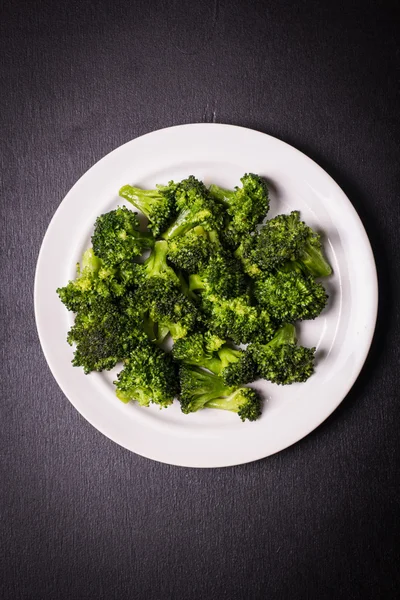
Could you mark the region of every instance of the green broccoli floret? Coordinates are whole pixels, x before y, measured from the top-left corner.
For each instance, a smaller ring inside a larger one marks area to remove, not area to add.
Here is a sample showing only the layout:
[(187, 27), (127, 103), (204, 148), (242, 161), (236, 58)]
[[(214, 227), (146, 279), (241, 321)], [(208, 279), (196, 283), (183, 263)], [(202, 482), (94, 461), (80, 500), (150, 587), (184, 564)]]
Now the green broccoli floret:
[(173, 350), (173, 354), (176, 359), (186, 364), (193, 365), (205, 368), (222, 377), (223, 381), (228, 385), (237, 385), (249, 383), (256, 378), (255, 373), (254, 364), (250, 356), (243, 350), (232, 348), (217, 336), (209, 332), (203, 333), (195, 333), (183, 339), (178, 340), (174, 345)]
[(146, 190), (129, 185), (123, 186), (119, 192), (120, 196), (132, 204), (148, 218), (149, 222), (148, 227), (155, 237), (158, 237), (168, 226), (175, 216), (176, 212), (175, 197), (176, 185), (172, 180), (166, 185), (158, 185), (154, 190)]
[(262, 399), (255, 389), (245, 387), (240, 387), (232, 392), (229, 396), (216, 398), (206, 403), (205, 408), (212, 408), (222, 410), (227, 410), (238, 414), (241, 420), (256, 421), (261, 415), (261, 411)]
[(157, 278), (153, 278), (152, 282), (146, 285), (139, 293), (144, 304), (148, 305), (150, 318), (158, 325), (158, 338), (161, 342), (169, 333), (174, 341), (184, 337), (195, 328), (199, 316), (197, 306), (172, 282), (166, 281)]
[(179, 209), (179, 213), (168, 229), (162, 236), (164, 239), (168, 240), (185, 235), (192, 229), (197, 226), (201, 226), (207, 231), (212, 232), (213, 236), (222, 227), (223, 221), (223, 212), (222, 208), (211, 196), (206, 187), (192, 176), (185, 180), (181, 181), (178, 185), (175, 195), (176, 199), (176, 204)]
[(326, 305), (328, 297), (322, 284), (318, 283), (310, 276), (298, 271), (287, 271), (280, 270), (274, 273), (267, 274), (263, 277), (259, 277), (255, 282), (254, 292), (257, 300), (267, 311), (272, 318), (281, 323), (288, 322), (293, 322), (297, 320), (314, 319), (319, 315)]
[(68, 334), (67, 340), (71, 345), (75, 343), (76, 347), (72, 364), (83, 367), (85, 373), (96, 371), (108, 370), (127, 357), (139, 340), (145, 337), (141, 321), (138, 321), (137, 314), (133, 315), (121, 310), (120, 306), (111, 300), (99, 297), (93, 299), (90, 305), (80, 310), (76, 315), (74, 324)]
[(230, 219), (224, 233), (227, 240), (236, 246), (240, 243), (244, 235), (254, 231), (257, 225), (263, 221), (267, 214), (269, 209), (269, 195), (267, 183), (262, 177), (251, 173), (244, 175), (241, 179), (242, 187), (236, 187), (234, 191), (224, 189), (214, 185), (210, 185), (210, 192), (212, 196), (222, 202), (225, 206)]
[(295, 328), (292, 324), (287, 324), (278, 330), (273, 339), (267, 344), (256, 343), (248, 345), (247, 352), (253, 359), (259, 377), (281, 385), (287, 385), (296, 382), (304, 382), (312, 375), (314, 367), (315, 348), (307, 348), (296, 345), (296, 339)]
[(68, 310), (75, 312), (90, 305), (93, 299), (100, 297), (106, 298), (121, 296), (125, 291), (125, 285), (121, 279), (119, 271), (115, 268), (104, 266), (101, 260), (94, 253), (92, 247), (84, 252), (81, 262), (81, 265), (77, 264), (77, 276), (75, 280), (70, 281), (67, 285), (56, 290), (61, 300)]
[(330, 275), (332, 271), (324, 256), (320, 236), (302, 221), (298, 211), (294, 211), (287, 215), (280, 215), (266, 222), (262, 229), (253, 236), (248, 236), (242, 240), (240, 247), (236, 251), (235, 256), (242, 260), (246, 271), (250, 276), (255, 277), (259, 276), (261, 272), (265, 271), (269, 272), (290, 261), (295, 261), (303, 269), (305, 273), (317, 277)]
[(123, 370), (117, 375), (118, 379), (114, 383), (117, 389), (117, 398), (126, 403), (133, 399), (143, 406), (148, 406), (151, 402), (162, 407), (166, 407), (172, 404), (174, 397), (178, 394), (179, 385), (176, 365), (171, 355), (147, 341), (141, 341), (131, 352), (125, 363)]
[(140, 285), (144, 285), (154, 278), (161, 279), (171, 282), (178, 286), (180, 285), (179, 278), (172, 267), (168, 265), (167, 258), (168, 248), (168, 244), (165, 240), (155, 241), (153, 250), (143, 264), (138, 266), (137, 273), (137, 280)]
[(214, 236), (208, 232), (201, 226), (197, 226), (192, 229), (182, 236), (174, 237), (168, 241), (168, 259), (179, 269), (185, 270), (190, 273), (196, 273), (205, 267), (210, 257), (218, 246)]
[(185, 365), (180, 368), (180, 373), (181, 393), (179, 398), (182, 412), (186, 414), (192, 413), (204, 408), (217, 408), (225, 410), (229, 410), (238, 414), (242, 421), (247, 420), (254, 421), (261, 415), (261, 399), (255, 391), (249, 388), (227, 386), (221, 378), (214, 374), (195, 366), (190, 367)]
[(232, 256), (226, 253), (221, 252), (217, 252), (210, 257), (206, 267), (199, 273), (190, 275), (189, 280), (189, 288), (193, 291), (201, 291), (206, 295), (216, 295), (222, 298), (233, 298), (245, 294), (248, 288), (248, 284), (240, 262)]
[(145, 249), (151, 248), (154, 244), (154, 240), (151, 234), (147, 233), (143, 233), (139, 231), (139, 222), (137, 214), (123, 206), (98, 217), (96, 221), (92, 238), (92, 242), (94, 253), (102, 260), (105, 265), (113, 267), (119, 265), (124, 262), (131, 262), (135, 257), (140, 256)]
[(242, 296), (230, 299), (224, 299), (217, 296), (209, 295), (203, 299), (203, 309), (208, 318), (207, 322), (211, 331), (223, 339), (231, 338), (235, 344), (246, 344), (260, 338), (266, 340), (270, 339), (273, 335), (276, 329), (276, 325), (271, 319), (266, 311), (257, 307), (251, 305), (247, 296)]

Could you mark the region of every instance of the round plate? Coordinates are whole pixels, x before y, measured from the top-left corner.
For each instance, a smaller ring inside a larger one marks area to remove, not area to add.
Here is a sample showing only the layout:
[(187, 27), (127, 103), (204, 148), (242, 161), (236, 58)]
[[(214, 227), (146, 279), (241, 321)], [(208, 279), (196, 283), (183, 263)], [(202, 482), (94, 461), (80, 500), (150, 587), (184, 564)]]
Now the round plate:
[[(296, 149), (270, 136), (240, 127), (216, 124), (193, 124), (159, 130), (136, 139), (116, 149), (93, 166), (74, 186), (60, 205), (47, 230), (38, 259), (35, 283), (35, 314), (41, 345), (50, 368), (61, 389), (80, 413), (98, 430), (125, 448), (152, 459), (176, 465), (196, 467), (221, 467), (253, 461), (275, 453), (300, 440), (328, 417), (345, 397), (357, 377), (366, 358), (372, 338), (377, 314), (377, 277), (372, 251), (365, 231), (351, 203), (335, 182), (315, 163)], [(298, 208), (307, 224), (323, 233), (326, 253), (335, 273), (325, 281), (329, 296), (328, 306), (318, 319), (300, 324), (299, 342), (304, 345), (317, 347), (316, 373), (305, 383), (283, 387), (261, 381), (254, 384), (267, 397), (261, 419), (255, 423), (243, 422), (233, 413), (208, 409), (189, 415), (182, 414), (176, 401), (169, 409), (160, 410), (154, 405), (146, 409), (134, 403), (124, 405), (115, 397), (113, 383), (117, 371), (87, 374), (71, 365), (72, 351), (65, 338), (73, 319), (59, 300), (55, 290), (75, 276), (75, 266), (89, 242), (96, 216), (125, 203), (117, 195), (122, 184), (131, 183), (144, 188), (194, 175), (208, 184), (213, 182), (227, 188), (233, 188), (246, 171), (264, 175), (270, 183), (271, 207), (269, 217)]]

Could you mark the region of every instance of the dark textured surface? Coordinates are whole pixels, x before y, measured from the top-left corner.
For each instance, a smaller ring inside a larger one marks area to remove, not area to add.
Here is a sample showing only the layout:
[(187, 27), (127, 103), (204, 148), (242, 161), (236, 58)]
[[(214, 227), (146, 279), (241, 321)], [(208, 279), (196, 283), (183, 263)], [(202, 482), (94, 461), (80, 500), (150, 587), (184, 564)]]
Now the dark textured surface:
[[(398, 24), (392, 3), (342, 0), (332, 3), (287, 0), (266, 2), (162, 0), (76, 2), (15, 0), (1, 4), (0, 33), (1, 215), (1, 315), (2, 371), (0, 500), (2, 517), (0, 600), (207, 599), (382, 599), (399, 597), (400, 582), (396, 550), (399, 532), (399, 299), (399, 161), (400, 141)], [(51, 376), (39, 345), (34, 322), (32, 289), (35, 265), (42, 238), (52, 215), (71, 185), (97, 160), (122, 143), (151, 130), (175, 124), (203, 121), (234, 123), (270, 133), (308, 153), (337, 180), (360, 213), (372, 242), (380, 276), (381, 304), (377, 334), (365, 369), (344, 403), (318, 430), (296, 445), (268, 459), (240, 467), (216, 470), (190, 470), (157, 464), (123, 450), (92, 428), (70, 405)]]

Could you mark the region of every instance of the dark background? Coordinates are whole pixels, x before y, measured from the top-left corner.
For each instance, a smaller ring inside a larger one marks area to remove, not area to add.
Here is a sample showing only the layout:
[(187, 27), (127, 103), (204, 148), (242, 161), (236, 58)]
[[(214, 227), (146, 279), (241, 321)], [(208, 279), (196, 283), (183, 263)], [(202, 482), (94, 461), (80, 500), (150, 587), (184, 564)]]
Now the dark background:
[[(400, 585), (396, 548), (399, 531), (399, 309), (399, 229), (400, 71), (399, 23), (390, 2), (338, 0), (331, 3), (286, 0), (266, 2), (162, 0), (80, 2), (15, 0), (1, 4), (0, 101), (1, 216), (1, 330), (2, 354), (0, 482), (2, 524), (0, 600), (95, 600), (312, 599), (382, 599), (399, 597)], [(212, 121), (237, 124), (261, 130), (289, 142), (317, 161), (342, 186), (361, 216), (373, 245), (380, 280), (380, 312), (375, 340), (363, 373), (339, 409), (309, 437), (277, 455), (249, 465), (213, 470), (191, 470), (155, 463), (122, 449), (92, 428), (66, 400), (50, 373), (39, 346), (33, 315), (33, 276), (39, 248), (50, 219), (70, 187), (95, 162), (118, 145), (150, 131), (175, 124)]]

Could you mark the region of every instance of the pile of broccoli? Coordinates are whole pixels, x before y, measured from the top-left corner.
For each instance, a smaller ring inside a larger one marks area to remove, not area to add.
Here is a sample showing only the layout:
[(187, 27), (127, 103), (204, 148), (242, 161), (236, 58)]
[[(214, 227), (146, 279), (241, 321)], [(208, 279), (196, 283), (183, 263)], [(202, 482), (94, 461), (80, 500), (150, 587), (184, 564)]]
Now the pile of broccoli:
[[(135, 401), (142, 406), (157, 405), (167, 408), (177, 397), (184, 415), (206, 408), (227, 410), (236, 413), (243, 420), (255, 421), (261, 415), (262, 399), (257, 391), (247, 385), (260, 378), (282, 385), (305, 381), (313, 374), (315, 349), (299, 346), (296, 341), (295, 321), (316, 318), (326, 306), (327, 296), (323, 285), (316, 279), (330, 275), (331, 269), (324, 256), (320, 236), (302, 221), (297, 211), (268, 220), (262, 224), (269, 210), (269, 196), (267, 182), (256, 174), (245, 174), (235, 190), (226, 190), (214, 185), (207, 187), (193, 176), (148, 190), (126, 185), (119, 192), (120, 196), (148, 218), (147, 231), (142, 231), (137, 213), (123, 205), (96, 218), (91, 248), (85, 251), (75, 279), (56, 291), (66, 307), (76, 315), (66, 340), (75, 347), (72, 363), (86, 373), (111, 369), (121, 363), (122, 367), (115, 382), (117, 397), (123, 402)], [(167, 349), (166, 339), (173, 339), (172, 351)]]

